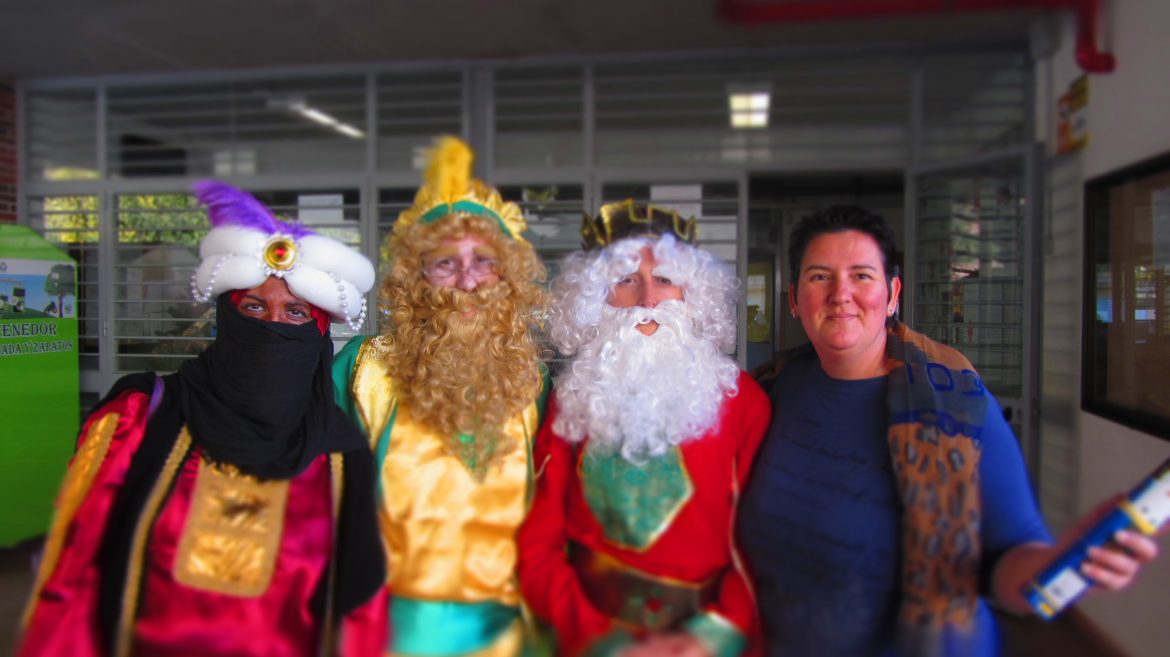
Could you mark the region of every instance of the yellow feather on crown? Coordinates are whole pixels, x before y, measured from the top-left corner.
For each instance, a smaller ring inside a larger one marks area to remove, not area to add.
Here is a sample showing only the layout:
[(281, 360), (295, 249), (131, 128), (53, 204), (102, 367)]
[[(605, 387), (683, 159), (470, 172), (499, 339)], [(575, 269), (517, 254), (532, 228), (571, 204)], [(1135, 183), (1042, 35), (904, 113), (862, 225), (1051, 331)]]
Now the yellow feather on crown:
[(417, 192), (413, 205), (400, 214), (394, 228), (395, 233), (402, 233), (417, 223), (431, 223), (447, 217), (466, 215), (483, 216), (493, 219), (507, 237), (522, 240), (522, 234), (528, 227), (522, 211), (517, 204), (504, 201), (496, 189), (471, 176), (474, 152), (464, 141), (452, 136), (442, 136), (436, 142), (436, 146), (429, 151), (423, 186)]
[(425, 175), (425, 185), (431, 187), (435, 196), (447, 200), (452, 203), (460, 199), (468, 190), (474, 158), (474, 154), (469, 146), (461, 140), (450, 136), (440, 137), (430, 154), (430, 158)]

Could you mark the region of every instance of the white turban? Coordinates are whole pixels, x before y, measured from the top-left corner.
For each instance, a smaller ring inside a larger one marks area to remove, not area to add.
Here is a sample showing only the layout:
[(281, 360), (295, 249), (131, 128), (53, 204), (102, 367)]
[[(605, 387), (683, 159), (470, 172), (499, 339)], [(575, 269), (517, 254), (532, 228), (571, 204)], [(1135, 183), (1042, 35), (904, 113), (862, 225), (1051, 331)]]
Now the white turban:
[(249, 194), (222, 182), (206, 181), (197, 184), (195, 190), (200, 202), (207, 206), (213, 228), (200, 243), (201, 264), (193, 275), (191, 283), (193, 297), (198, 301), (205, 302), (228, 290), (250, 289), (260, 285), (270, 276), (282, 277), (292, 294), (328, 313), (333, 321), (346, 324), (355, 331), (361, 327), (367, 312), (365, 294), (374, 286), (375, 269), (367, 258), (339, 241), (316, 233), (301, 225), (280, 221), (262, 204)]

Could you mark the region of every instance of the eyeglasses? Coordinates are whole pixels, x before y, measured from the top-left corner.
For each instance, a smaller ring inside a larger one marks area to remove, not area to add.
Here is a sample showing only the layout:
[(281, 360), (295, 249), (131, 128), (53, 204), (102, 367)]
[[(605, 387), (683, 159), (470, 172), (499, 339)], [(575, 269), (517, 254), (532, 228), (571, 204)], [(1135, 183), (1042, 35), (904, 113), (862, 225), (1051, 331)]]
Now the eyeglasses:
[(443, 279), (454, 277), (460, 274), (466, 274), (477, 279), (485, 278), (496, 274), (499, 263), (495, 259), (477, 256), (472, 262), (465, 266), (461, 264), (457, 258), (451, 257), (440, 258), (427, 263), (423, 266), (423, 272), (428, 278)]

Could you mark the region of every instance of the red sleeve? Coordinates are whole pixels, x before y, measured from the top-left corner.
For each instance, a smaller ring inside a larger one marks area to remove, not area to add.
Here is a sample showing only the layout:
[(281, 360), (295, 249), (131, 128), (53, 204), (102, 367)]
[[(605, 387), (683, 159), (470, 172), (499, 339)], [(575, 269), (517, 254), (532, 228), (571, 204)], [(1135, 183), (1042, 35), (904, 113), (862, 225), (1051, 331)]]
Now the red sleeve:
[[(695, 619), (687, 624), (688, 630), (703, 637), (717, 656), (740, 654), (756, 654), (760, 648), (761, 631), (752, 584), (741, 557), (734, 533), (737, 508), (732, 508), (728, 530), (732, 563), (721, 582), (717, 600), (706, 608), (708, 618)], [(740, 494), (747, 482), (755, 456), (765, 436), (771, 420), (771, 405), (767, 396), (755, 381), (741, 372), (738, 394), (725, 426), (734, 433), (735, 446), (733, 492), (732, 502), (738, 507)], [(724, 632), (727, 621), (747, 639), (747, 648), (738, 648), (731, 632)]]
[(106, 652), (97, 625), (97, 593), (100, 574), (97, 565), (97, 556), (113, 502), (122, 485), (131, 460), (145, 433), (150, 396), (139, 391), (127, 391), (91, 414), (82, 429), (77, 448), (56, 501), (54, 519), (46, 538), (44, 553), (23, 627), (23, 636), (17, 652), (20, 656), (98, 657)]
[(568, 492), (574, 469), (574, 452), (571, 445), (556, 435), (551, 428), (557, 414), (555, 392), (534, 450), (534, 468), (536, 472), (536, 490), (532, 507), (518, 535), (518, 570), (523, 596), (537, 617), (553, 626), (557, 634), (558, 654), (567, 657), (577, 654), (595, 639), (609, 632), (613, 628), (610, 619), (595, 609), (586, 598), (575, 572), (567, 560), (567, 540), (565, 511)]

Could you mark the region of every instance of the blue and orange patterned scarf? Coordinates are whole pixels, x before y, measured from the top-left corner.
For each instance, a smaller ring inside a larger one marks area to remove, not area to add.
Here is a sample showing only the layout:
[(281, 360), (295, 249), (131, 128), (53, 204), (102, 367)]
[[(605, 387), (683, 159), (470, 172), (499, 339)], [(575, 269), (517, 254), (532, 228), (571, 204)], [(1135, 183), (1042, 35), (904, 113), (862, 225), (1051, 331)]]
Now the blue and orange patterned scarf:
[(939, 655), (962, 656), (972, 651), (979, 590), (981, 503), (979, 468), (982, 432), (988, 398), (981, 379), (965, 356), (897, 322), (888, 331), (886, 351), (889, 361), (887, 401), (889, 412), (888, 442), (902, 507), (902, 573), (898, 641), (900, 654), (909, 657)]

